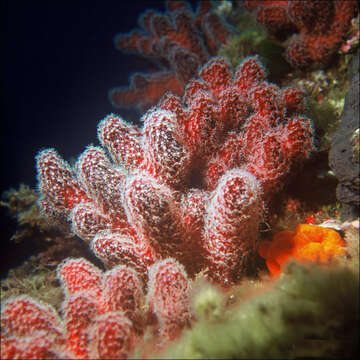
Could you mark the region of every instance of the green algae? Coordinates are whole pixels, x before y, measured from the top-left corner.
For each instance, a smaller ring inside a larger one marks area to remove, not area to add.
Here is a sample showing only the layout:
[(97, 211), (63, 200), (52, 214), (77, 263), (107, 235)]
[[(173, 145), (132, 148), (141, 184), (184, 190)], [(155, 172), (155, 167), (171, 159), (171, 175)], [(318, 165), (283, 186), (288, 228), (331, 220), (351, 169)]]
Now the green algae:
[(167, 358), (284, 358), (304, 356), (324, 356), (351, 355), (356, 345), (356, 332), (358, 316), (358, 289), (359, 281), (358, 274), (347, 267), (338, 266), (330, 268), (321, 267), (316, 265), (307, 266), (294, 263), (290, 263), (281, 277), (273, 283), (269, 283), (263, 293), (244, 301), (221, 321), (215, 324), (205, 320), (196, 322), (192, 329), (186, 332), (180, 341), (167, 350), (163, 356)]
[(50, 304), (55, 307), (58, 311), (60, 310), (64, 295), (57, 279), (55, 267), (48, 267), (41, 264), (35, 257), (31, 257), (30, 259), (14, 269), (10, 269), (6, 278), (1, 279), (1, 302), (2, 302), (11, 297), (15, 297), (24, 294), (26, 294), (34, 298)]
[(345, 234), (347, 257), (337, 257), (335, 262), (327, 265), (311, 264), (301, 264), (294, 261), (289, 262), (284, 272), (273, 280), (265, 276), (256, 280), (245, 280), (239, 285), (226, 292), (221, 291), (201, 278), (195, 281), (193, 288), (193, 307), (195, 321), (192, 328), (184, 332), (183, 336), (161, 354), (155, 354), (159, 358), (187, 358), (202, 359), (225, 358), (272, 358), (327, 357), (352, 357), (358, 348), (359, 295), (359, 219), (350, 223), (344, 223), (340, 225)]
[(291, 68), (282, 56), (284, 49), (280, 43), (268, 37), (267, 31), (257, 23), (252, 15), (244, 9), (237, 11), (237, 14), (235, 22), (235, 30), (226, 43), (218, 52), (218, 56), (227, 58), (234, 68), (242, 62), (247, 56), (258, 55), (261, 62), (264, 64), (270, 75), (269, 80), (272, 81), (283, 76), (291, 70)]
[(308, 96), (307, 103), (306, 115), (313, 121), (318, 140), (317, 147), (319, 151), (328, 151), (330, 146), (330, 139), (339, 126), (340, 118), (344, 108), (345, 98), (350, 86), (349, 71), (350, 64), (354, 56), (351, 54), (340, 56), (338, 61), (331, 66), (323, 69), (319, 69), (305, 72), (295, 72), (287, 76), (282, 85), (286, 86), (303, 88)]
[(56, 225), (52, 224), (41, 215), (39, 207), (37, 203), (39, 194), (35, 190), (24, 184), (20, 184), (19, 189), (10, 189), (2, 194), (3, 199), (0, 203), (0, 206), (7, 207), (10, 215), (11, 216), (16, 219), (18, 225), (18, 229), (14, 235), (10, 238), (17, 243), (30, 238), (38, 238), (56, 229)]

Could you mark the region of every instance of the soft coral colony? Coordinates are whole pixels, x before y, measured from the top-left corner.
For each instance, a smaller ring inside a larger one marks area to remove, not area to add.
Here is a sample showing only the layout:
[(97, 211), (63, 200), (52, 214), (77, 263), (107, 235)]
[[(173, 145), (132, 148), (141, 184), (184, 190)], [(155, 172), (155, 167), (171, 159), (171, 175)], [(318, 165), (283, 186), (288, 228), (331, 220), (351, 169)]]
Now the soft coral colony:
[[(252, 256), (258, 226), (263, 214), (264, 203), (280, 188), (291, 168), (307, 156), (313, 148), (311, 123), (309, 119), (298, 114), (303, 108), (303, 93), (289, 88), (282, 90), (266, 82), (263, 68), (255, 58), (250, 58), (241, 63), (234, 75), (224, 59), (213, 59), (201, 69), (200, 78), (190, 82), (182, 99), (170, 93), (166, 94), (157, 106), (149, 110), (142, 118), (143, 128), (130, 125), (116, 115), (109, 115), (99, 124), (98, 133), (102, 147), (89, 146), (81, 156), (73, 169), (52, 149), (42, 151), (37, 157), (39, 181), (42, 194), (41, 205), (45, 214), (63, 220), (70, 219), (73, 232), (89, 243), (95, 254), (109, 267), (121, 262), (133, 267), (141, 274), (146, 274), (147, 267), (166, 257), (173, 257), (183, 264), (191, 276), (206, 267), (210, 269), (209, 276), (224, 284), (236, 282), (246, 269), (246, 263)], [(105, 149), (110, 153), (111, 161), (107, 155)]]
[[(263, 220), (266, 204), (281, 188), (289, 176), (314, 149), (313, 140), (314, 135), (310, 120), (301, 114), (304, 110), (304, 95), (302, 91), (290, 88), (282, 89), (265, 81), (265, 71), (256, 57), (246, 58), (233, 73), (226, 60), (209, 56), (200, 57), (190, 77), (182, 77), (181, 96), (169, 92), (142, 117), (143, 126), (137, 128), (112, 113), (99, 124), (98, 135), (101, 146), (88, 146), (73, 168), (53, 149), (42, 150), (37, 157), (39, 188), (42, 195), (40, 203), (44, 215), (55, 222), (70, 223), (73, 232), (88, 243), (95, 255), (101, 259), (108, 270), (104, 273), (83, 259), (67, 259), (58, 268), (58, 277), (65, 293), (61, 318), (50, 306), (24, 296), (7, 300), (2, 309), (1, 358), (121, 358), (130, 356), (136, 346), (144, 342), (144, 333), (150, 330), (159, 349), (176, 338), (191, 320), (188, 297), (190, 282), (200, 272), (205, 272), (212, 281), (226, 287), (237, 283), (247, 272), (255, 257), (259, 223)], [(142, 22), (149, 23), (153, 32), (158, 19), (167, 24), (167, 18), (149, 13)], [(168, 2), (177, 16), (186, 18), (182, 2)], [(204, 4), (197, 16), (208, 14), (208, 21), (221, 25)], [(157, 39), (164, 46), (169, 43), (163, 39)], [(182, 53), (175, 45), (173, 54)], [(149, 39), (143, 38), (141, 44), (146, 45)]]
[[(263, 217), (265, 204), (283, 185), (289, 172), (313, 151), (313, 133), (310, 120), (298, 114), (304, 109), (304, 97), (301, 91), (289, 88), (282, 89), (266, 82), (264, 69), (255, 57), (245, 59), (233, 74), (227, 62), (219, 58), (213, 59), (202, 68), (197, 79), (190, 81), (182, 98), (169, 93), (143, 116), (141, 128), (129, 124), (114, 114), (109, 115), (99, 124), (98, 134), (102, 147), (89, 146), (72, 169), (54, 149), (43, 150), (37, 157), (39, 185), (42, 194), (41, 206), (45, 215), (52, 219), (71, 223), (73, 232), (87, 242), (109, 270), (104, 274), (83, 260), (68, 260), (59, 267), (58, 274), (66, 293), (62, 320), (47, 306), (26, 297), (8, 300), (2, 311), (2, 357), (26, 356), (30, 342), (35, 354), (45, 357), (60, 354), (78, 358), (95, 357), (127, 357), (140, 340), (145, 328), (151, 325), (157, 332), (160, 346), (175, 338), (190, 319), (187, 299), (189, 282), (198, 272), (205, 271), (211, 280), (224, 286), (235, 284), (246, 272), (254, 258), (258, 227)], [(57, 334), (55, 342), (44, 337), (43, 331)], [(145, 297), (148, 311), (142, 313), (142, 302)]]
[[(254, 13), (257, 21), (265, 26), (269, 32), (277, 36), (284, 37), (285, 33), (289, 38), (287, 41), (286, 58), (292, 66), (302, 68), (307, 66), (314, 62), (328, 63), (332, 56), (338, 51), (346, 38), (351, 27), (351, 19), (357, 14), (357, 2), (352, 0), (290, 0), (244, 0), (243, 4), (246, 8)], [(289, 34), (295, 34), (290, 37)]]
[[(104, 273), (84, 259), (66, 259), (58, 268), (58, 276), (65, 294), (65, 299), (62, 310), (63, 318), (62, 320), (51, 306), (34, 300), (26, 295), (11, 299), (6, 302), (1, 314), (1, 324), (4, 331), (1, 336), (1, 358), (22, 359), (48, 359), (127, 358), (143, 334), (143, 328), (147, 318), (141, 310), (144, 299), (144, 284), (133, 269), (120, 265)], [(169, 259), (160, 262), (150, 268), (149, 273), (148, 296), (146, 300), (149, 310), (156, 306), (160, 334), (164, 340), (172, 339), (190, 319), (187, 304), (187, 278), (181, 266)], [(165, 292), (170, 292), (171, 296), (165, 298)]]
[(221, 45), (225, 44), (230, 31), (228, 26), (213, 9), (210, 1), (201, 1), (196, 12), (192, 11), (190, 5), (184, 1), (166, 1), (167, 11), (163, 14), (150, 10), (146, 11), (140, 19), (140, 30), (134, 30), (127, 34), (119, 34), (115, 39), (116, 49), (139, 55), (153, 63), (159, 69), (149, 74), (136, 73), (131, 77), (131, 87), (117, 87), (112, 89), (110, 93), (111, 102), (117, 107), (130, 106), (135, 106), (143, 111), (156, 104), (163, 94), (169, 90), (177, 95), (182, 96), (186, 85), (189, 80), (196, 76), (201, 66), (216, 55)]

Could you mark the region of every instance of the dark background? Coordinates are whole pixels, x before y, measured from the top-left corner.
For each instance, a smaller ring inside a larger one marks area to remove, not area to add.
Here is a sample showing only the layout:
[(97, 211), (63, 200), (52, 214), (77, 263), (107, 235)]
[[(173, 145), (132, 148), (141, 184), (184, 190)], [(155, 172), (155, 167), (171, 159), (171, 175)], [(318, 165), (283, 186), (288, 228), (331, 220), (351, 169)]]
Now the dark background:
[[(0, 194), (11, 188), (18, 188), (21, 182), (36, 187), (35, 156), (40, 149), (51, 147), (56, 148), (66, 160), (77, 157), (89, 143), (97, 144), (97, 123), (109, 113), (114, 112), (122, 115), (125, 119), (134, 118), (134, 113), (121, 111), (112, 107), (108, 99), (108, 90), (114, 86), (127, 85), (132, 72), (146, 70), (146, 62), (133, 55), (125, 54), (115, 49), (113, 42), (114, 36), (118, 33), (128, 32), (137, 26), (138, 17), (145, 10), (151, 8), (164, 12), (165, 1), (78, 0), (29, 0), (25, 1), (1, 0), (0, 18), (1, 34), (1, 100), (0, 159), (1, 163), (0, 182)], [(16, 229), (16, 221), (10, 218), (6, 208), (0, 208), (1, 226), (1, 274), (15, 264), (20, 264), (33, 250), (30, 242), (16, 245), (8, 240)]]

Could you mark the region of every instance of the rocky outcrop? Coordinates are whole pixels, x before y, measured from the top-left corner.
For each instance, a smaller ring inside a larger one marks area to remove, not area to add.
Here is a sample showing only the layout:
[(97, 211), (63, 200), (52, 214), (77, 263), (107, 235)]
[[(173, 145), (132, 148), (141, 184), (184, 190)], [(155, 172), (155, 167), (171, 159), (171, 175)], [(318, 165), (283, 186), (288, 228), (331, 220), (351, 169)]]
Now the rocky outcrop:
[(341, 215), (343, 220), (348, 220), (353, 219), (359, 216), (360, 194), (359, 196), (360, 181), (359, 177), (360, 173), (359, 168), (359, 144), (360, 140), (359, 119), (359, 50), (352, 63), (350, 72), (351, 84), (348, 94), (345, 99), (345, 104), (343, 113), (340, 122), (339, 128), (334, 135), (331, 141), (331, 149), (329, 155), (329, 163), (336, 176), (339, 181), (337, 188), (337, 200), (343, 204)]

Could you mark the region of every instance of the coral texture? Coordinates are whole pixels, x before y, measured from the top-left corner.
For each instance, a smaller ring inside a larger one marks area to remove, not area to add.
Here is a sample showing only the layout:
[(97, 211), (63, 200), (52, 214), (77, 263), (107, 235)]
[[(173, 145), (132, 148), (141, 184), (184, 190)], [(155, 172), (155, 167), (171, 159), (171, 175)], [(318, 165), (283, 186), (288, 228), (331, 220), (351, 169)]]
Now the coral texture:
[(337, 255), (345, 255), (344, 245), (346, 244), (336, 230), (319, 226), (305, 224), (301, 224), (297, 228), (295, 232), (291, 231), (281, 231), (275, 235), (273, 241), (263, 241), (259, 244), (258, 251), (261, 256), (266, 259), (266, 263), (271, 275), (274, 276), (279, 274), (286, 263), (290, 258), (294, 258), (298, 261), (302, 262), (307, 261), (325, 263), (329, 262)]
[(201, 66), (213, 56), (217, 54), (217, 50), (225, 43), (229, 32), (229, 28), (218, 15), (214, 12), (210, 1), (201, 1), (195, 14), (191, 9), (189, 4), (184, 1), (167, 1), (167, 10), (164, 15), (151, 10), (146, 11), (141, 18), (140, 25), (141, 29), (132, 31), (127, 34), (120, 34), (115, 37), (115, 44), (117, 49), (139, 55), (155, 63), (159, 70), (149, 74), (135, 73), (131, 79), (131, 84), (129, 88), (120, 87), (114, 88), (110, 91), (110, 98), (114, 106), (118, 107), (129, 106), (136, 106), (142, 111), (157, 103), (163, 94), (168, 90), (177, 95), (183, 95), (186, 84), (192, 78), (196, 76)]
[(153, 325), (154, 331), (160, 334), (159, 344), (164, 345), (167, 341), (175, 339), (183, 327), (187, 324), (190, 315), (187, 298), (188, 280), (183, 268), (175, 260), (170, 258), (154, 265), (150, 270), (149, 290), (146, 299), (150, 311), (144, 312), (145, 294), (145, 285), (133, 269), (120, 265), (104, 273), (84, 259), (73, 259), (69, 258), (58, 266), (57, 274), (65, 294), (61, 319), (52, 307), (25, 295), (9, 299), (5, 302), (1, 312), (1, 359), (33, 358), (42, 359), (48, 358), (65, 359), (114, 359), (127, 358), (142, 340), (142, 336), (148, 323), (148, 318), (154, 315), (158, 321)]
[(341, 46), (346, 39), (347, 34), (351, 27), (351, 21), (356, 13), (356, 1), (349, 0), (345, 1), (341, 0), (301, 0), (289, 1), (285, 0), (265, 1), (260, 0), (256, 1), (250, 0), (246, 0), (242, 3), (247, 9), (254, 12), (258, 22), (262, 24), (272, 33), (276, 35), (282, 34), (297, 33), (290, 40), (287, 46), (286, 57), (292, 66), (297, 67), (303, 67), (307, 66), (313, 62), (320, 62), (324, 63), (328, 62), (331, 57)]
[(71, 221), (73, 232), (89, 243), (94, 252), (109, 268), (118, 264), (130, 265), (146, 280), (148, 267), (158, 260), (173, 257), (183, 264), (190, 277), (207, 267), (210, 278), (224, 285), (235, 283), (243, 276), (254, 255), (258, 226), (263, 217), (265, 203), (281, 188), (294, 165), (300, 165), (313, 149), (313, 134), (310, 120), (298, 114), (304, 109), (304, 94), (299, 90), (288, 88), (282, 90), (266, 82), (264, 70), (256, 58), (250, 57), (240, 64), (234, 75), (226, 61), (218, 58), (211, 60), (200, 70), (200, 78), (190, 82), (182, 99), (170, 93), (166, 94), (157, 106), (149, 110), (143, 117), (144, 126), (140, 128), (130, 125), (115, 115), (109, 115), (99, 124), (98, 133), (100, 141), (111, 155), (111, 162), (102, 147), (89, 146), (80, 157), (73, 170), (53, 149), (43, 150), (37, 157), (39, 188), (42, 193), (41, 204), (45, 215)]

